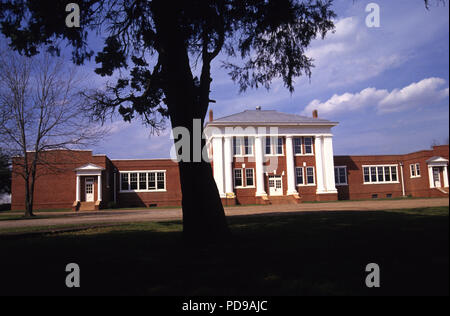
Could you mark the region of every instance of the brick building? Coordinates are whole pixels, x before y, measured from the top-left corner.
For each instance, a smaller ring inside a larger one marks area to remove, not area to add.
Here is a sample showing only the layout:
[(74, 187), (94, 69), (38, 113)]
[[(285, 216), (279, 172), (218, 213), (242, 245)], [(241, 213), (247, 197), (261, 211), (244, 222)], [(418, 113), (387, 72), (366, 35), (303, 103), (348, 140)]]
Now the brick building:
[[(299, 203), (303, 201), (318, 201), (344, 199), (360, 199), (402, 197), (400, 196), (429, 197), (448, 196), (448, 177), (449, 146), (435, 146), (431, 149), (403, 155), (347, 156), (333, 156), (332, 130), (338, 123), (319, 118), (316, 110), (311, 117), (282, 113), (275, 111), (264, 111), (259, 108), (252, 111), (246, 111), (214, 120), (210, 111), (210, 121), (206, 124), (205, 131), (214, 177), (224, 205), (243, 204)], [(75, 210), (90, 210), (113, 207), (133, 207), (176, 206), (181, 205), (181, 194), (178, 165), (170, 159), (113, 160), (104, 155), (93, 155), (91, 151), (58, 151), (43, 152), (37, 173), (34, 205), (35, 209), (71, 208)], [(12, 210), (25, 209), (24, 181), (20, 176), (20, 156), (13, 159), (12, 198)]]

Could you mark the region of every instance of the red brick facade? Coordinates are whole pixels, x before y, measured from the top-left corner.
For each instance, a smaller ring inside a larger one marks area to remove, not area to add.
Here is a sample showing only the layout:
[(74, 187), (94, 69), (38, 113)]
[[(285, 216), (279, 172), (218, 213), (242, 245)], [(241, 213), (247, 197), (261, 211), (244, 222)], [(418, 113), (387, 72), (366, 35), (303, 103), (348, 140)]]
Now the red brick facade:
[[(53, 151), (45, 153), (42, 160), (47, 162), (38, 166), (34, 198), (34, 209), (72, 208), (76, 199), (77, 168), (87, 164), (92, 164), (101, 168), (101, 198), (100, 209), (113, 206), (126, 207), (181, 206), (181, 195), (178, 166), (171, 159), (149, 160), (110, 160), (106, 155), (92, 155), (92, 151)], [(336, 185), (339, 194), (316, 194), (316, 185), (296, 187), (302, 201), (314, 201), (344, 199), (362, 199), (396, 197), (402, 196), (404, 191), (406, 196), (424, 197), (448, 196), (448, 188), (444, 184), (444, 172), (448, 173), (448, 167), (435, 167), (442, 185), (442, 189), (430, 188), (429, 160), (433, 157), (449, 158), (449, 146), (436, 146), (431, 150), (425, 150), (403, 155), (363, 156), (334, 156), (334, 166), (346, 166), (347, 185)], [(120, 173), (128, 171), (146, 172), (157, 171), (165, 171), (165, 189), (152, 192), (122, 192)], [(379, 166), (381, 165), (397, 165), (397, 181), (393, 183), (385, 183), (365, 184), (363, 166)], [(13, 163), (12, 192), (12, 210), (21, 210), (25, 208), (25, 196), (24, 181), (20, 175), (19, 158), (14, 158)], [(261, 198), (255, 197), (256, 187), (235, 188), (236, 199), (223, 199), (224, 204), (261, 204)], [(268, 175), (278, 175), (282, 177), (283, 196), (287, 194), (286, 165), (286, 145), (284, 142), (284, 155), (277, 156), (278, 161), (277, 168), (265, 175), (265, 188), (268, 193)], [(316, 168), (314, 155), (299, 155), (294, 158), (295, 167), (307, 166)], [(255, 163), (245, 157), (233, 162), (233, 169), (238, 168), (255, 168)], [(91, 176), (80, 176), (79, 198), (81, 202), (85, 201), (85, 180)], [(419, 165), (420, 176), (411, 177), (410, 164)], [(94, 200), (98, 201), (98, 178), (93, 176)]]

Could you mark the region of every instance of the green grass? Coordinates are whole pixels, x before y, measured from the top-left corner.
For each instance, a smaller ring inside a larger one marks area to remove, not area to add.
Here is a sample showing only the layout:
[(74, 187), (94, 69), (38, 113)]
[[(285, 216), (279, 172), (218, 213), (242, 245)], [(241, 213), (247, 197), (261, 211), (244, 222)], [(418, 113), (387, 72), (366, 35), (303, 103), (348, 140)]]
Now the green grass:
[[(222, 245), (206, 244), (193, 247), (183, 243), (181, 234), (182, 226), (180, 221), (152, 223), (131, 223), (72, 232), (13, 238), (0, 238), (0, 247), (3, 258), (0, 262), (0, 294), (84, 294), (205, 295), (328, 295), (437, 294), (448, 295), (449, 250), (448, 237), (448, 206), (412, 209), (362, 212), (316, 212), (268, 216), (238, 216), (228, 218), (233, 235), (229, 242)], [(81, 270), (81, 289), (65, 289), (65, 265), (72, 262), (79, 263)], [(379, 264), (381, 271), (381, 289), (369, 289), (365, 287), (365, 266), (372, 262)]]

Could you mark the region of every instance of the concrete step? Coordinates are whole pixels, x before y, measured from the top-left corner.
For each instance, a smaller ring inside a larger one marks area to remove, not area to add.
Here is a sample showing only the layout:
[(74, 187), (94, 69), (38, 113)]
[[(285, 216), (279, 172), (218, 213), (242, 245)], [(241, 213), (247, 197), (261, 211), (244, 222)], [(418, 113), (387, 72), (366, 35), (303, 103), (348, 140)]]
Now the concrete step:
[(95, 202), (80, 202), (80, 205), (79, 210), (82, 211), (94, 211), (95, 209)]

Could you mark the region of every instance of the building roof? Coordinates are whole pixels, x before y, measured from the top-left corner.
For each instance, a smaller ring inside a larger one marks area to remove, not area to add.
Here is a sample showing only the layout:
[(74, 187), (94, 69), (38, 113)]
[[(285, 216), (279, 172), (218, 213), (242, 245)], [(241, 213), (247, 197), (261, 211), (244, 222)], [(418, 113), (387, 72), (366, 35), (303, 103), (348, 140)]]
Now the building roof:
[(245, 111), (231, 115), (216, 119), (206, 124), (211, 125), (230, 125), (253, 124), (258, 124), (269, 125), (273, 124), (282, 125), (336, 125), (339, 123), (330, 121), (325, 119), (308, 117), (295, 114), (284, 113), (273, 110), (245, 110)]

